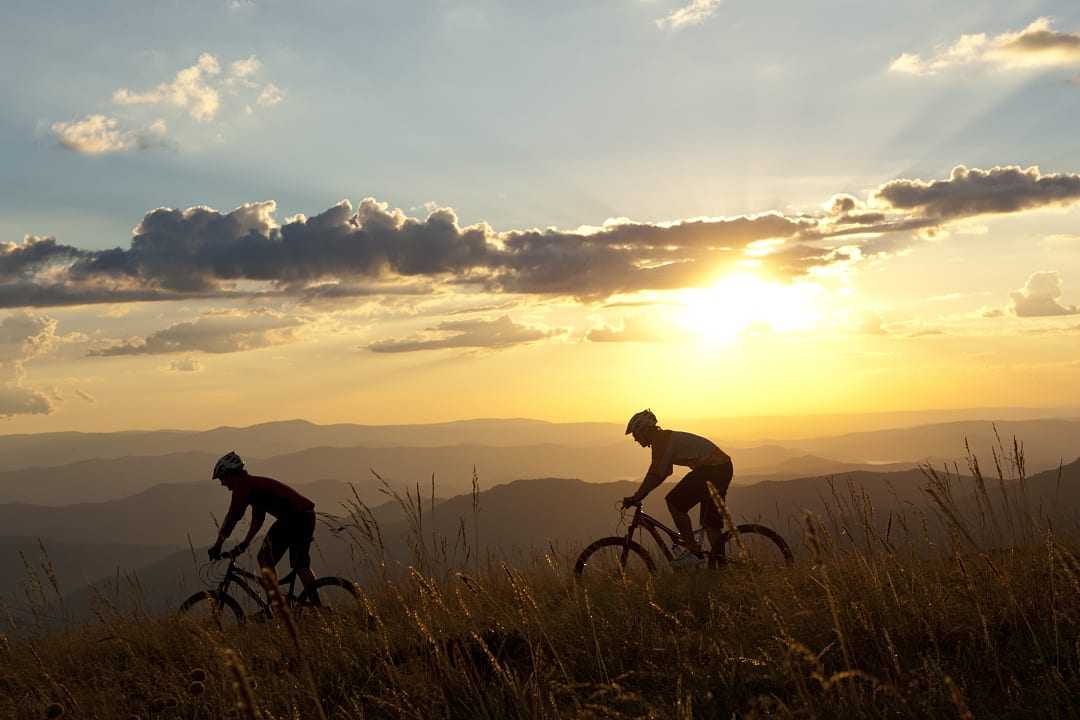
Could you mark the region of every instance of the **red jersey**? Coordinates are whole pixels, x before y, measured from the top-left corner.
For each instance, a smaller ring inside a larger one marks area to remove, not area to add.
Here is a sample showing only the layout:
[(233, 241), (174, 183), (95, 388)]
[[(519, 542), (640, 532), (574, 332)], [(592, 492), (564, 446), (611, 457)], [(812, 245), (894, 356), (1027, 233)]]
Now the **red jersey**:
[(243, 516), (250, 504), (254, 509), (271, 515), (278, 519), (296, 513), (310, 512), (314, 510), (314, 503), (287, 485), (271, 478), (251, 475), (242, 475), (231, 483), (232, 500), (222, 526), (222, 533), (227, 536)]

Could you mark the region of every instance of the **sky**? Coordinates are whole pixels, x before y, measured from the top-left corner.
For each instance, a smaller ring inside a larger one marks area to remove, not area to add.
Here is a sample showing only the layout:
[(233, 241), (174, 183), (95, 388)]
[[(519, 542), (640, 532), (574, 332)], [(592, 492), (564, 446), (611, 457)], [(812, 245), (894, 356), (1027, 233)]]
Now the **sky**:
[(0, 387), (0, 432), (214, 427), (299, 417), (318, 422), (402, 423), (490, 417), (617, 421), (648, 405), (664, 419), (1014, 406), (1075, 407), (1080, 394), (1080, 6), (1070, 0), (939, 2), (656, 0), (350, 3), (217, 0), (169, 2), (36, 3), (4, 0), (0, 46)]

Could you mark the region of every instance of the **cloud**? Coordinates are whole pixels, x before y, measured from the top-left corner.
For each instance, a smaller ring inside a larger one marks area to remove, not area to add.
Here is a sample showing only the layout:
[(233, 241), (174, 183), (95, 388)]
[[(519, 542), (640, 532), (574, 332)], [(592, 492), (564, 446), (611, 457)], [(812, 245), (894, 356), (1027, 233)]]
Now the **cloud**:
[[(312, 286), (331, 284), (315, 294), (351, 292), (349, 287), (420, 278), (475, 285), (491, 291), (600, 297), (645, 288), (672, 288), (709, 281), (719, 269), (745, 262), (749, 245), (765, 238), (792, 238), (815, 222), (774, 213), (730, 218), (694, 219), (665, 224), (617, 223), (589, 233), (531, 230), (497, 233), (484, 224), (461, 228), (452, 209), (440, 208), (421, 221), (368, 197), (355, 210), (345, 201), (311, 218), (296, 216), (279, 226), (274, 202), (250, 203), (225, 213), (204, 207), (177, 210), (162, 208), (149, 212), (135, 230), (130, 249), (85, 251), (47, 239), (0, 246), (0, 304), (40, 305), (163, 299), (191, 296), (236, 296), (242, 283), (262, 283), (264, 292), (297, 295), (312, 292)], [(768, 255), (767, 271), (789, 276), (828, 262), (828, 250), (781, 243)]]
[(918, 218), (929, 218), (938, 222), (988, 214), (1010, 213), (1047, 207), (1068, 205), (1080, 201), (1080, 174), (1042, 174), (1037, 167), (997, 166), (989, 170), (971, 169), (958, 165), (952, 170), (949, 179), (931, 181), (900, 179), (886, 183), (873, 193), (872, 200), (896, 210), (908, 211)]
[(657, 26), (663, 29), (678, 30), (683, 28), (701, 24), (715, 13), (722, 3), (722, 0), (691, 0), (688, 4), (673, 11), (663, 18), (656, 21)]
[(1017, 317), (1041, 317), (1077, 314), (1080, 310), (1076, 305), (1065, 305), (1058, 301), (1063, 296), (1061, 276), (1055, 271), (1034, 272), (1028, 279), (1023, 289), (1010, 293), (1010, 312)]
[(23, 414), (50, 414), (54, 408), (52, 400), (48, 394), (37, 388), (26, 384), (25, 362), (46, 355), (63, 340), (56, 332), (58, 322), (52, 318), (22, 312), (9, 315), (0, 322), (0, 418)]
[[(115, 90), (111, 99), (116, 105), (125, 106), (149, 105), (154, 106), (171, 106), (182, 110), (199, 123), (208, 123), (218, 116), (223, 104), (223, 95), (234, 95), (246, 91), (253, 94), (256, 90), (255, 101), (259, 106), (268, 107), (280, 103), (284, 97), (283, 91), (272, 83), (260, 84), (256, 79), (263, 67), (262, 62), (254, 55), (231, 62), (224, 72), (219, 58), (209, 53), (202, 53), (194, 65), (181, 69), (170, 82), (164, 82), (148, 90), (136, 92), (125, 87)], [(248, 93), (249, 103), (252, 95)]]
[(221, 73), (220, 63), (214, 55), (207, 53), (200, 55), (195, 65), (179, 70), (172, 82), (161, 83), (154, 88), (143, 92), (132, 91), (126, 88), (120, 88), (113, 93), (113, 102), (119, 105), (161, 104), (168, 103), (185, 110), (197, 121), (204, 122), (211, 120), (215, 117), (220, 107), (220, 95), (213, 79)]
[(256, 101), (259, 106), (270, 107), (278, 104), (284, 100), (284, 93), (279, 87), (272, 83), (268, 83), (263, 87), (258, 96)]
[(920, 76), (933, 75), (958, 65), (973, 64), (986, 64), (1005, 69), (1061, 67), (1080, 64), (1080, 33), (1060, 32), (1053, 29), (1051, 18), (1041, 17), (1020, 31), (1004, 33), (990, 38), (984, 33), (963, 35), (951, 45), (926, 58), (914, 53), (903, 53), (890, 64), (890, 71)]
[(80, 398), (89, 403), (96, 403), (96, 398), (91, 394), (87, 392), (77, 388), (76, 387), (73, 391), (76, 396)]
[(134, 338), (105, 347), (90, 350), (89, 356), (104, 357), (131, 355), (153, 355), (195, 351), (213, 354), (234, 353), (288, 343), (295, 339), (295, 329), (304, 323), (301, 319), (268, 311), (249, 312), (221, 312), (207, 313), (192, 321), (178, 323), (143, 338)]
[(167, 129), (165, 121), (161, 119), (156, 120), (145, 128), (137, 131), (122, 128), (119, 119), (95, 113), (75, 122), (57, 122), (52, 124), (51, 131), (61, 146), (79, 153), (93, 155), (100, 155), (137, 149), (146, 149), (164, 146)]
[(203, 363), (196, 359), (191, 357), (184, 358), (171, 361), (165, 369), (174, 372), (194, 373), (201, 372), (204, 368)]
[(378, 341), (368, 346), (369, 350), (380, 353), (395, 353), (457, 348), (477, 348), (500, 349), (534, 342), (562, 334), (562, 331), (545, 329), (516, 323), (507, 315), (492, 319), (480, 319), (442, 322), (413, 337)]
[(674, 335), (687, 334), (682, 329), (660, 323), (638, 316), (624, 317), (618, 324), (609, 324), (605, 323), (591, 329), (586, 334), (586, 339), (591, 342), (639, 342), (646, 343), (661, 342), (671, 340)]
[(0, 385), (0, 417), (10, 417), (15, 415), (36, 414), (50, 414), (55, 408), (49, 396), (35, 388), (25, 386), (19, 383), (8, 382)]
[(883, 319), (878, 313), (872, 312), (866, 312), (860, 317), (855, 329), (859, 334), (880, 335), (885, 335), (889, 334), (888, 330), (885, 328)]
[(451, 208), (435, 208), (422, 220), (368, 197), (355, 208), (345, 200), (312, 217), (297, 214), (279, 223), (275, 201), (251, 202), (226, 212), (202, 206), (185, 209), (159, 208), (148, 212), (136, 227), (129, 247), (90, 251), (65, 245), (50, 237), (28, 236), (20, 243), (0, 243), (0, 307), (34, 307), (208, 298), (291, 297), (306, 302), (331, 302), (372, 295), (417, 294), (460, 289), (594, 300), (647, 291), (711, 286), (722, 274), (750, 269), (765, 279), (785, 281), (822, 273), (843, 273), (860, 263), (904, 253), (931, 237), (945, 237), (944, 226), (981, 215), (1019, 212), (1080, 203), (1080, 174), (1042, 174), (1038, 168), (999, 167), (983, 170), (959, 166), (945, 180), (897, 179), (878, 187), (864, 203), (844, 194), (835, 197), (820, 212), (805, 214), (766, 213), (731, 217), (707, 217), (648, 223), (622, 219), (569, 231), (554, 228), (496, 231), (484, 222), (462, 227)]

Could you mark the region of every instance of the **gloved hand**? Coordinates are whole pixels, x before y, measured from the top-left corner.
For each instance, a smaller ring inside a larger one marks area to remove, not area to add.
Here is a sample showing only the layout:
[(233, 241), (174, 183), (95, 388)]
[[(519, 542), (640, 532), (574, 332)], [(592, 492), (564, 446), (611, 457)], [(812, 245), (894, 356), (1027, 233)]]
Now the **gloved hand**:
[(216, 561), (221, 559), (221, 545), (214, 545), (208, 549), (208, 554), (210, 561)]
[(637, 505), (641, 504), (641, 498), (638, 498), (637, 495), (631, 495), (623, 498), (622, 503), (622, 507), (625, 509)]
[(236, 557), (243, 554), (249, 548), (249, 544), (245, 542), (241, 542), (234, 546), (229, 553), (231, 557)]

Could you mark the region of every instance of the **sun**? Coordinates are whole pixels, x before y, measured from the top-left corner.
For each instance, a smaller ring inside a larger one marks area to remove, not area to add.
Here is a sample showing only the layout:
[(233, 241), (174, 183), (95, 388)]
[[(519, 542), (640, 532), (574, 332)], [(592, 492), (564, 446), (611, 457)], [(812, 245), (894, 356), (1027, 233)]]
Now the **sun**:
[(755, 329), (778, 333), (812, 330), (817, 324), (821, 316), (819, 303), (822, 287), (811, 282), (783, 283), (767, 281), (752, 273), (742, 272), (724, 276), (711, 287), (681, 290), (679, 299), (682, 305), (677, 312), (677, 320), (685, 329), (699, 335), (705, 345), (724, 345), (733, 342), (745, 332)]

